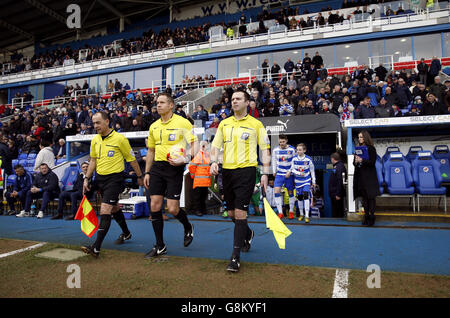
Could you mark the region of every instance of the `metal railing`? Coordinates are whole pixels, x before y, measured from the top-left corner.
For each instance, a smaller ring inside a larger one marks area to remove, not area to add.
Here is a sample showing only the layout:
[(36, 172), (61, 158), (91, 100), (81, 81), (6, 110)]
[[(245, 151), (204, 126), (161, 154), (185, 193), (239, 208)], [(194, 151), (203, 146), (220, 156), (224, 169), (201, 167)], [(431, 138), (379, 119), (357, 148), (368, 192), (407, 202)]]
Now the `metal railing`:
[(397, 16), (382, 17), (374, 19), (370, 16), (368, 20), (358, 22), (353, 19), (346, 22), (329, 25), (319, 26), (316, 23), (313, 27), (293, 30), (286, 29), (284, 32), (269, 33), (263, 33), (240, 37), (239, 35), (231, 40), (224, 36), (224, 40), (215, 42), (211, 41), (198, 43), (192, 45), (188, 45), (141, 52), (133, 54), (124, 55), (73, 64), (66, 66), (59, 66), (16, 73), (1, 77), (0, 80), (11, 80), (20, 77), (26, 78), (24, 80), (29, 76), (46, 75), (49, 77), (56, 75), (51, 73), (76, 70), (81, 71), (95, 66), (99, 68), (108, 68), (118, 66), (144, 63), (158, 60), (167, 59), (169, 54), (183, 53), (188, 55), (190, 51), (207, 48), (211, 49), (216, 48), (223, 47), (227, 50), (235, 48), (226, 48), (228, 45), (237, 44), (241, 45), (246, 44), (254, 44), (260, 41), (285, 38), (286, 39), (293, 37), (306, 36), (319, 33), (345, 31), (363, 28), (370, 28), (394, 24), (400, 27), (400, 23), (405, 23), (433, 19), (441, 17), (448, 17), (450, 12), (450, 4), (443, 9), (433, 10), (428, 9), (424, 10), (417, 10), (412, 13), (404, 14)]

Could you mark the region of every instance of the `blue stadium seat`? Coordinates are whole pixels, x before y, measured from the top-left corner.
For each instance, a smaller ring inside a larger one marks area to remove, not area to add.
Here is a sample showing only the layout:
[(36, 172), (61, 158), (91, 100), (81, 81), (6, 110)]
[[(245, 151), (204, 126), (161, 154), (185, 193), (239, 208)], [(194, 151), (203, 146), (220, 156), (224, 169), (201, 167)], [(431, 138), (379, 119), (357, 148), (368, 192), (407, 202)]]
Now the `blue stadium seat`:
[(216, 116), (216, 114), (209, 114), (209, 121), (213, 121), (213, 120)]
[(13, 185), (15, 182), (17, 178), (17, 175), (13, 174), (15, 175), (9, 175), (7, 178), (6, 186)]
[(409, 148), (408, 155), (407, 153), (406, 158), (410, 163), (416, 158), (419, 151), (423, 151), (423, 147), (421, 146), (412, 146)]
[(391, 152), (388, 160), (384, 164), (385, 180), (389, 194), (398, 195), (410, 195), (414, 194), (415, 190), (413, 184), (413, 178), (411, 172), (411, 165), (409, 161), (403, 156), (401, 152)]
[(27, 159), (28, 155), (26, 153), (23, 153), (19, 154), (18, 158), (19, 160), (22, 159)]
[(213, 121), (209, 120), (211, 121), (206, 121), (205, 124), (205, 128), (209, 128), (209, 127)]
[(27, 166), (30, 167), (34, 167), (35, 161), (35, 159), (27, 159)]
[(65, 160), (67, 159), (61, 158), (63, 159), (57, 159), (55, 160), (55, 164), (56, 166), (61, 164), (67, 161)]
[(72, 161), (66, 169), (65, 168), (64, 174), (61, 180), (62, 186), (62, 190), (64, 191), (68, 191), (73, 189), (73, 185), (75, 182), (80, 172), (80, 168), (78, 162), (76, 161)]
[(13, 159), (12, 162), (12, 166), (13, 170), (14, 168), (18, 163), (19, 165), (19, 160), (17, 159)]
[(400, 151), (399, 147), (395, 146), (390, 146), (392, 147), (387, 147), (386, 151), (382, 158), (383, 163), (387, 161), (389, 158), (389, 153), (392, 152), (400, 152)]
[(28, 166), (27, 161), (27, 159), (19, 159), (19, 165), (20, 163), (23, 167), (27, 167)]
[(442, 195), (446, 193), (446, 187), (441, 187), (442, 179), (440, 171), (440, 164), (437, 160), (432, 157), (432, 153), (429, 151), (423, 151), (418, 153), (418, 157), (412, 162), (412, 167), (413, 179), (415, 183), (416, 187), (418, 193), (422, 195)]
[(384, 193), (384, 189), (383, 185), (385, 181), (384, 182), (383, 169), (383, 164), (380, 157), (378, 155), (377, 157), (376, 164), (376, 168), (378, 180), (379, 182), (380, 194), (382, 194)]
[(32, 167), (25, 167), (25, 170), (31, 174), (32, 176), (34, 173), (34, 168)]
[(36, 153), (29, 153), (27, 157), (27, 159), (36, 159), (37, 155)]
[(434, 149), (433, 154), (434, 158), (440, 163), (440, 168), (441, 176), (443, 180), (443, 182), (450, 182), (450, 154), (449, 147), (446, 145), (436, 145)]

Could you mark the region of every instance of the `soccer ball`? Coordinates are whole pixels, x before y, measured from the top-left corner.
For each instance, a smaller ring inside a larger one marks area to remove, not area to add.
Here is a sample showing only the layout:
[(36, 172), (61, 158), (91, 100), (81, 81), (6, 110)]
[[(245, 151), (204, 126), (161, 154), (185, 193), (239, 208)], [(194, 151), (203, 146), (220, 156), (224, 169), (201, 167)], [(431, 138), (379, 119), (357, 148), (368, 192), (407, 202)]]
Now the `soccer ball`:
[(182, 147), (178, 146), (173, 146), (170, 151), (167, 155), (167, 160), (171, 159), (175, 159), (181, 156), (184, 156), (184, 149)]

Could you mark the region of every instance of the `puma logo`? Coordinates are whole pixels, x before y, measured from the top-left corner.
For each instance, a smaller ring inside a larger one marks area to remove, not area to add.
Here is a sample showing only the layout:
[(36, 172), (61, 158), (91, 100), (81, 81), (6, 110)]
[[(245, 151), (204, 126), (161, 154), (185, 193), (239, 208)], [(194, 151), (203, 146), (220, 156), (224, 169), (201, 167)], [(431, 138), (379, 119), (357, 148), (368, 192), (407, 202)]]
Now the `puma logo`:
[(287, 124), (289, 120), (288, 118), (286, 122), (287, 123), (285, 123), (280, 120), (277, 121), (277, 124), (282, 124), (284, 127), (286, 131), (287, 129)]

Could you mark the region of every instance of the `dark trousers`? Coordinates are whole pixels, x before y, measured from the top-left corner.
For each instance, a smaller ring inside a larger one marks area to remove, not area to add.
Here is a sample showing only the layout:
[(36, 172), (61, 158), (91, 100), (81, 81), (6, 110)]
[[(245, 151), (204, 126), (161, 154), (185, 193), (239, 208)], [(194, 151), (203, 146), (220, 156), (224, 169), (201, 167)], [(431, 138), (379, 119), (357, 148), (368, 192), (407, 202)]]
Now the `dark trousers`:
[(196, 212), (200, 212), (204, 214), (206, 214), (206, 203), (208, 192), (208, 187), (196, 187), (193, 191), (193, 211)]
[(34, 199), (38, 199), (42, 198), (42, 202), (41, 206), (40, 211), (44, 211), (47, 207), (49, 202), (56, 197), (52, 192), (46, 191), (36, 193), (32, 193), (30, 189), (26, 195), (25, 205), (24, 209), (26, 212), (30, 212), (32, 202)]
[(336, 198), (331, 198), (332, 210), (332, 217), (337, 218), (343, 218), (344, 216), (344, 201), (342, 197), (340, 200), (336, 200)]
[(374, 197), (373, 199), (365, 198), (363, 196), (362, 201), (363, 205), (365, 214), (366, 216), (373, 215), (374, 215), (375, 211), (376, 204), (376, 200)]
[(25, 190), (24, 192), (23, 190), (20, 195), (16, 197), (11, 197), (11, 192), (6, 192), (5, 195), (7, 201), (10, 208), (10, 210), (15, 210), (14, 203), (15, 203), (17, 199), (19, 199), (23, 207), (25, 206), (26, 194)]
[(67, 200), (71, 200), (71, 214), (74, 215), (76, 214), (78, 206), (78, 200), (82, 200), (82, 193), (77, 191), (64, 191), (59, 194), (58, 208), (58, 214), (63, 215), (64, 207)]

